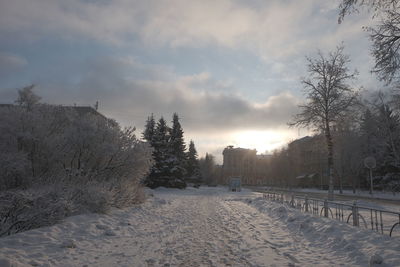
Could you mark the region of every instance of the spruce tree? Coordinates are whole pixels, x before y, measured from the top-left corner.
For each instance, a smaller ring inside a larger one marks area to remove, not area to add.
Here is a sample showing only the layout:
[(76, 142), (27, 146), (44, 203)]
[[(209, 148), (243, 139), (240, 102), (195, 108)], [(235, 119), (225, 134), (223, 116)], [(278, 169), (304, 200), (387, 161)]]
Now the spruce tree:
[(187, 153), (187, 163), (186, 168), (187, 172), (187, 176), (189, 180), (195, 183), (199, 183), (200, 181), (200, 173), (198, 157), (197, 151), (195, 147), (193, 140), (191, 140), (189, 144), (189, 149)]
[(155, 130), (155, 122), (153, 114), (150, 114), (152, 115), (148, 117), (145, 125), (145, 129), (143, 133), (142, 134), (143, 138), (151, 145), (153, 145), (153, 141)]
[(165, 120), (162, 116), (156, 126), (152, 140), (153, 152), (153, 156), (154, 164), (151, 172), (146, 182), (146, 185), (152, 188), (160, 186), (168, 186), (170, 174), (169, 161), (170, 156), (169, 153), (169, 142), (168, 144), (169, 136), (169, 130)]
[(153, 114), (147, 118), (144, 131), (142, 132), (142, 136), (150, 145), (153, 149), (152, 153), (152, 157), (154, 161), (154, 163), (152, 167), (150, 172), (144, 181), (144, 184), (150, 187), (152, 187), (154, 183), (155, 163), (154, 156), (155, 158), (154, 142), (155, 126), (155, 122)]
[(173, 115), (172, 127), (170, 131), (170, 137), (169, 144), (171, 156), (170, 162), (170, 166), (171, 174), (174, 178), (182, 180), (186, 174), (186, 152), (185, 154), (186, 146), (183, 137), (183, 131), (178, 116), (175, 112)]

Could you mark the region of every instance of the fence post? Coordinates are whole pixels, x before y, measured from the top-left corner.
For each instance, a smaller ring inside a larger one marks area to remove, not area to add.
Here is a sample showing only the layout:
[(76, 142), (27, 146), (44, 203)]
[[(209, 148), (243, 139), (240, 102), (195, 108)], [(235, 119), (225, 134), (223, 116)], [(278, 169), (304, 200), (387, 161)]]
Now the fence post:
[(305, 212), (306, 212), (310, 211), (308, 209), (308, 195), (306, 195), (305, 198)]
[(357, 226), (357, 227), (359, 226), (359, 222), (358, 209), (356, 201), (354, 201), (353, 204), (352, 208), (353, 218), (353, 226)]
[(284, 194), (282, 192), (281, 197), (281, 203), (284, 203)]
[(329, 208), (327, 199), (325, 199), (324, 202), (324, 217), (328, 217), (327, 218), (329, 217), (329, 212), (328, 210)]
[(293, 207), (294, 207), (294, 194), (292, 194), (291, 197), (290, 205)]

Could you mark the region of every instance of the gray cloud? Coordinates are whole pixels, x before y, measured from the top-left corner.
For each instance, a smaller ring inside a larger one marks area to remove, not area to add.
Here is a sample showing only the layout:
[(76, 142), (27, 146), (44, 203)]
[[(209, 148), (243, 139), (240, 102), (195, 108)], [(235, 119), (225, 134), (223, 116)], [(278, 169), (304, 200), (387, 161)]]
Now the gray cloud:
[[(119, 69), (112, 65), (112, 72), (103, 68), (108, 65), (103, 63), (101, 72), (92, 73), (81, 82), (80, 89), (81, 94), (85, 94), (88, 101), (95, 96), (99, 98), (105, 110), (125, 121), (134, 120), (136, 125), (144, 122), (137, 122), (136, 118), (144, 118), (152, 112), (159, 116), (164, 115), (169, 117), (174, 112), (178, 112), (182, 117), (182, 121), (189, 130), (204, 131), (216, 130), (215, 131), (249, 128), (256, 129), (268, 129), (284, 125), (296, 111), (297, 105), (297, 99), (288, 93), (282, 93), (259, 103), (252, 103), (240, 94), (220, 92), (219, 81), (213, 81), (209, 75), (205, 74), (181, 77), (157, 66), (143, 68), (143, 65), (132, 62), (129, 67), (130, 76), (121, 77), (121, 73), (114, 71)], [(141, 77), (135, 76), (136, 72), (142, 73)], [(143, 74), (145, 68), (150, 74)], [(151, 79), (145, 79), (148, 75)], [(156, 79), (160, 76), (164, 79)], [(165, 77), (172, 77), (166, 80)]]
[(0, 77), (3, 76), (13, 73), (15, 71), (19, 70), (28, 64), (27, 60), (24, 58), (18, 55), (10, 53), (0, 52)]
[(306, 55), (314, 54), (319, 47), (328, 52), (343, 40), (349, 52), (361, 68), (361, 74), (368, 84), (374, 81), (374, 77), (370, 77), (369, 72), (371, 61), (368, 57), (369, 42), (360, 27), (370, 24), (370, 18), (362, 14), (349, 16), (341, 25), (337, 24), (338, 1), (305, 0), (301, 1), (257, 1), (225, 0), (216, 1), (210, 0), (187, 1), (183, 0), (160, 1), (154, 0), (143, 1), (137, 0), (72, 0), (68, 1), (58, 0), (15, 0), (3, 2), (0, 11), (0, 43), (9, 40), (19, 40), (28, 41), (52, 38), (67, 39), (71, 41), (91, 40), (116, 46), (126, 46), (138, 41), (146, 46), (159, 48), (200, 47), (218, 46), (249, 51), (263, 59), (265, 63), (273, 67), (274, 75), (281, 80), (298, 80), (299, 70), (303, 68), (304, 62), (298, 59)]
[[(265, 76), (272, 88), (265, 88), (269, 92), (274, 91), (275, 95), (265, 99), (249, 100), (245, 88), (234, 88), (234, 81), (216, 80), (213, 74), (202, 72), (185, 76), (177, 74), (170, 66), (144, 64), (132, 58), (99, 58), (91, 62), (77, 74), (70, 70), (60, 74), (32, 80), (39, 85), (38, 92), (46, 100), (56, 104), (92, 105), (100, 100), (100, 111), (128, 125), (142, 127), (147, 116), (153, 112), (158, 117), (164, 114), (169, 120), (173, 112), (178, 112), (187, 131), (217, 138), (227, 132), (249, 128), (262, 130), (276, 128), (286, 128), (286, 123), (297, 110), (298, 99), (286, 90), (294, 92), (300, 76), (305, 75), (304, 55), (313, 55), (318, 47), (329, 50), (343, 40), (356, 65), (362, 67), (361, 72), (368, 74), (371, 58), (367, 57), (369, 44), (360, 26), (369, 24), (364, 16), (349, 16), (342, 25), (336, 24), (338, 1), (302, 0), (283, 1), (279, 0), (263, 1), (228, 0), (172, 0), (168, 1), (150, 0), (145, 1), (135, 0), (13, 0), (1, 2), (0, 17), (0, 46), (10, 47), (14, 44), (59, 40), (74, 44), (90, 40), (113, 48), (149, 48), (166, 53), (183, 48), (228, 49), (232, 52), (253, 54), (261, 58), (268, 71)], [(20, 69), (28, 63), (21, 57), (11, 54), (0, 54), (0, 74)], [(15, 92), (1, 89), (0, 98), (12, 101)], [(364, 74), (363, 81), (374, 85), (374, 78)], [(225, 140), (217, 144), (208, 139), (210, 147), (222, 147)], [(70, 76), (70, 80), (63, 81), (64, 76)], [(241, 70), (248, 73), (250, 68)], [(282, 92), (280, 85), (286, 86)]]
[(259, 54), (266, 60), (288, 57), (310, 48), (328, 44), (336, 43), (344, 38), (359, 38), (361, 25), (365, 25), (366, 19), (354, 16), (350, 17), (340, 26), (336, 24), (338, 2), (332, 1), (307, 0), (299, 1), (263, 1), (251, 4), (247, 1), (227, 0), (216, 1), (212, 0), (187, 1), (183, 0), (160, 1), (152, 0), (145, 1), (107, 0), (100, 1), (74, 0), (67, 1), (58, 0), (15, 0), (3, 2), (0, 12), (0, 33), (4, 36), (11, 35), (15, 38), (34, 40), (50, 36), (77, 40), (88, 39), (119, 45), (129, 43), (132, 37), (137, 37), (147, 45), (158, 46), (166, 45), (171, 47), (216, 45), (233, 48), (244, 48)]
[[(287, 91), (256, 103), (249, 101), (246, 97), (235, 92), (233, 87), (231, 93), (226, 93), (223, 82), (214, 80), (208, 73), (202, 73), (190, 76), (180, 76), (169, 69), (156, 65), (146, 65), (131, 59), (107, 57), (109, 58), (97, 59), (89, 64), (88, 68), (79, 82), (73, 85), (69, 85), (61, 80), (59, 84), (52, 84), (46, 83), (38, 84), (37, 93), (41, 95), (45, 101), (56, 104), (65, 104), (92, 105), (98, 100), (100, 104), (100, 111), (120, 121), (126, 125), (134, 125), (141, 128), (149, 114), (154, 113), (157, 117), (164, 115), (169, 120), (173, 112), (178, 112), (182, 118), (182, 122), (187, 130), (197, 132), (238, 130), (250, 127), (254, 129), (269, 129), (284, 125), (296, 111), (298, 100)], [(2, 94), (7, 93), (4, 89)]]

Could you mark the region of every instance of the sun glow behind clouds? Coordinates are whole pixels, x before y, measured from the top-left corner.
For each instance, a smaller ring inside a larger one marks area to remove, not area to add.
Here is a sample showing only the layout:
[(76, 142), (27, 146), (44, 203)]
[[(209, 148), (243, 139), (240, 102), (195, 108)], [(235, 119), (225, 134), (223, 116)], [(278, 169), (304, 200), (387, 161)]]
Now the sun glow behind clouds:
[(252, 130), (250, 131), (241, 131), (233, 133), (231, 137), (232, 143), (235, 147), (239, 147), (253, 149), (257, 149), (257, 154), (261, 154), (270, 153), (274, 150), (280, 148), (284, 146), (289, 142), (297, 137), (296, 132), (291, 130), (270, 130), (260, 131)]

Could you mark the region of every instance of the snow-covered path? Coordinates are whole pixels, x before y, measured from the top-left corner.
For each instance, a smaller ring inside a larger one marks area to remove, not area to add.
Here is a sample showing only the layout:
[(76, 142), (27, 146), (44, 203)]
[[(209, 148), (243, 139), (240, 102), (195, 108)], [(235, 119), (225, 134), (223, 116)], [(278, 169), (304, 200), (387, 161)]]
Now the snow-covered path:
[[(175, 196), (159, 194), (162, 198), (167, 200), (166, 207), (158, 212), (162, 217), (162, 226), (159, 232), (151, 234), (153, 241), (149, 241), (149, 248), (157, 254), (149, 255), (148, 263), (158, 265), (187, 266), (293, 266), (294, 259), (288, 254), (282, 254), (269, 242), (260, 238), (261, 231), (270, 227), (266, 218), (255, 218), (261, 214), (243, 202), (235, 201), (226, 201), (231, 199), (221, 196), (211, 189), (200, 195), (194, 194)], [(146, 232), (153, 227), (149, 225), (142, 231)], [(159, 260), (153, 262), (151, 256)], [(165, 234), (165, 238), (158, 237)], [(139, 254), (144, 252), (138, 250)], [(252, 220), (259, 220), (257, 223)], [(158, 245), (150, 247), (156, 243)]]
[[(394, 240), (368, 232), (368, 238), (364, 237), (366, 232), (346, 225), (341, 225), (334, 221), (327, 221), (323, 218), (316, 218), (288, 210), (276, 203), (267, 203), (255, 193), (248, 191), (240, 193), (228, 193), (225, 188), (206, 188), (196, 189), (191, 188), (184, 190), (161, 189), (154, 191), (154, 195), (144, 204), (131, 208), (114, 211), (108, 215), (98, 215), (94, 214), (75, 216), (58, 225), (37, 229), (0, 239), (0, 266), (12, 263), (21, 265), (54, 266), (284, 266), (367, 266), (371, 253), (383, 251), (382, 256), (388, 255), (384, 266), (397, 266), (390, 264), (400, 258), (400, 245)], [(353, 232), (361, 236), (351, 243), (342, 236), (351, 235)], [(379, 238), (378, 243), (368, 243)]]

